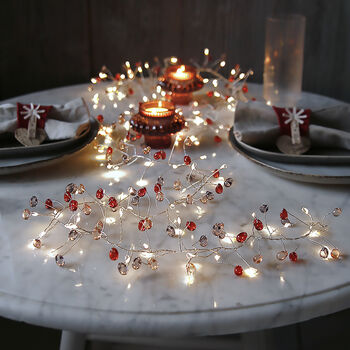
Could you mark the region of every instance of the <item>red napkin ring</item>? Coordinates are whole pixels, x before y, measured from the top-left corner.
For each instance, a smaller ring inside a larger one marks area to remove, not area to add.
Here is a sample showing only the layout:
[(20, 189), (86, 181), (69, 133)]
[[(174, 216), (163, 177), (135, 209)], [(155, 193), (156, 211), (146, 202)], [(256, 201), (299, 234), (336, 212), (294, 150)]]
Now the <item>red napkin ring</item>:
[(53, 106), (46, 106), (30, 104), (25, 104), (17, 103), (17, 127), (19, 128), (23, 128), (27, 129), (30, 118), (30, 117), (33, 113), (36, 116), (37, 120), (36, 126), (39, 128), (44, 129), (46, 119)]
[[(288, 119), (288, 112), (286, 108), (283, 108), (272, 106), (277, 116), (280, 128), (281, 135), (282, 134), (283, 134), (291, 136), (291, 128), (290, 130), (291, 124), (289, 123), (285, 123)], [(310, 109), (305, 109), (303, 113), (303, 114), (307, 117), (302, 119), (303, 123), (299, 124), (300, 130), (300, 134), (303, 136), (307, 136), (309, 132), (309, 127), (311, 111)], [(302, 109), (298, 109), (296, 111), (298, 112)]]

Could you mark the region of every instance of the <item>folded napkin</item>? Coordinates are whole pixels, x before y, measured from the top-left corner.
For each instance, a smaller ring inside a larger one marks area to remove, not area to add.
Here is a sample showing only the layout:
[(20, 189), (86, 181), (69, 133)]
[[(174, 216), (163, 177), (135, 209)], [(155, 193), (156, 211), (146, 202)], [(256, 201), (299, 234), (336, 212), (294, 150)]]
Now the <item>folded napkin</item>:
[[(246, 103), (238, 103), (236, 111), (234, 128), (236, 137), (241, 141), (252, 146), (260, 148), (269, 148), (275, 145), (276, 140), (280, 134), (280, 130), (277, 117), (272, 107), (261, 102), (253, 101)], [(312, 146), (318, 148), (334, 148), (350, 150), (350, 105), (346, 104), (340, 104), (339, 106), (335, 106), (318, 110), (312, 110), (310, 119), (309, 134)]]
[[(77, 98), (63, 105), (54, 105), (50, 111), (46, 120), (44, 128), (49, 140), (54, 140), (67, 139), (76, 136), (79, 128), (83, 125), (89, 123), (89, 112), (84, 100), (81, 98)], [(8, 132), (12, 133), (16, 130), (18, 121), (17, 120), (17, 104), (7, 103), (0, 106), (0, 134)]]

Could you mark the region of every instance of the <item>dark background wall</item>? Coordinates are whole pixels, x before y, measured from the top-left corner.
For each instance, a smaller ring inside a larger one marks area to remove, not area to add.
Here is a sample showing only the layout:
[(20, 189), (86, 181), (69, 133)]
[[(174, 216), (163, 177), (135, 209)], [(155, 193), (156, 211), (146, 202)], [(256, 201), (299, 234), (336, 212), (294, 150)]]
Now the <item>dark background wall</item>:
[(113, 72), (119, 72), (122, 62), (128, 59), (132, 62), (150, 60), (155, 56), (164, 57), (176, 55), (186, 59), (200, 57), (204, 48), (209, 47), (213, 55), (220, 56), (224, 51), (228, 56), (228, 67), (240, 62), (243, 68), (254, 68), (255, 74), (251, 81), (261, 82), (264, 56), (264, 25), (266, 16), (284, 13), (300, 13), (307, 17), (303, 89), (335, 97), (350, 102), (350, 0), (159, 0), (62, 0), (58, 1), (44, 0), (1, 0), (0, 36), (1, 40), (0, 67), (0, 99), (38, 90), (65, 85), (87, 82), (105, 63)]

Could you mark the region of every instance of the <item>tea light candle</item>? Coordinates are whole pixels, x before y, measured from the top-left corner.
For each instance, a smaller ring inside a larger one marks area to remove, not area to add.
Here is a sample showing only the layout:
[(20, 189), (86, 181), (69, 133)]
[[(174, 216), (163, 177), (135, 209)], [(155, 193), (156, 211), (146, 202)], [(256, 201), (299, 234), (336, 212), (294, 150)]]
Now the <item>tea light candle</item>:
[(186, 69), (185, 65), (181, 65), (174, 73), (173, 71), (169, 73), (169, 77), (176, 80), (180, 80), (182, 81), (192, 79), (194, 75), (193, 72), (189, 71), (186, 71)]
[(171, 140), (171, 135), (181, 130), (185, 124), (183, 117), (175, 112), (175, 107), (173, 103), (168, 101), (159, 101), (155, 100), (155, 101), (140, 103), (139, 108), (139, 112), (132, 117), (130, 121), (131, 127), (136, 131), (143, 134), (145, 137), (145, 143), (149, 146), (156, 149), (166, 148), (170, 147), (172, 139)]
[(194, 67), (187, 65), (177, 65), (173, 66), (169, 66), (166, 70), (164, 76), (159, 79), (159, 84), (164, 90), (168, 91), (171, 95), (171, 99), (174, 104), (185, 105), (189, 103), (192, 99), (192, 92), (200, 89), (204, 86), (203, 80), (197, 73), (196, 69)]

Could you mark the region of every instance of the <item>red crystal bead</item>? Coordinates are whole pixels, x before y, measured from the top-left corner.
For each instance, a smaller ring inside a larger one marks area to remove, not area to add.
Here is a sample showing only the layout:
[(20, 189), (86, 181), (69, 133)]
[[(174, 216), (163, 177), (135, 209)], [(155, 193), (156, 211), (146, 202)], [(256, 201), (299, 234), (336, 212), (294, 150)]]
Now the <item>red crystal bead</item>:
[(196, 229), (196, 225), (195, 223), (191, 221), (187, 221), (186, 224), (186, 228), (190, 231), (194, 231)]
[(161, 157), (164, 161), (166, 158), (166, 152), (162, 150), (161, 152), (160, 150)]
[(64, 200), (65, 202), (69, 202), (71, 199), (71, 194), (68, 192), (67, 191), (64, 195)]
[(138, 190), (138, 196), (140, 197), (144, 197), (147, 191), (145, 187), (144, 187)]
[(96, 117), (99, 122), (102, 123), (103, 123), (104, 119), (103, 115), (99, 115)]
[(212, 97), (214, 93), (213, 91), (209, 91), (208, 93), (207, 91), (207, 96), (210, 97)]
[(145, 231), (146, 229), (145, 220), (140, 220), (138, 224), (138, 229), (141, 231)]
[(246, 232), (242, 232), (240, 233), (236, 236), (236, 238), (237, 242), (242, 243), (246, 240), (248, 235), (247, 234)]
[(142, 134), (141, 133), (137, 133), (136, 135), (136, 139), (140, 139), (142, 136)]
[(216, 193), (221, 194), (222, 194), (223, 190), (223, 186), (219, 183), (216, 187), (215, 189)]
[(113, 148), (109, 146), (107, 149), (106, 153), (108, 154), (106, 155), (112, 155), (113, 151)]
[(186, 165), (190, 165), (191, 164), (191, 160), (190, 156), (186, 156), (188, 155), (184, 156), (184, 162)]
[(220, 143), (222, 141), (221, 137), (220, 137), (216, 135), (214, 138), (214, 140), (216, 143)]
[(255, 229), (259, 231), (263, 229), (263, 226), (264, 228), (262, 221), (256, 218), (255, 218), (253, 223), (255, 228)]
[(134, 90), (131, 88), (129, 88), (128, 91), (129, 95), (133, 95), (134, 94)]
[(116, 74), (115, 75), (115, 80), (119, 81), (121, 79), (121, 75), (122, 74), (118, 73)]
[(247, 85), (243, 85), (242, 90), (243, 93), (247, 93), (248, 92), (248, 88)]
[(115, 197), (110, 197), (108, 203), (111, 208), (116, 208), (118, 205), (118, 203)]
[(47, 199), (45, 202), (45, 207), (48, 209), (53, 209), (53, 204), (51, 199)]
[(157, 184), (155, 184), (154, 188), (154, 192), (157, 193), (161, 191), (161, 186), (158, 182)]
[(213, 176), (214, 178), (218, 178), (220, 175), (218, 168), (217, 170), (216, 168), (213, 172)]
[(234, 80), (234, 77), (235, 76), (231, 75), (228, 80), (231, 82), (235, 81)]
[(242, 266), (238, 265), (236, 267), (235, 265), (234, 271), (235, 275), (240, 276), (243, 274), (243, 270)]
[(117, 249), (113, 247), (113, 248), (110, 249), (109, 255), (110, 259), (114, 261), (118, 259), (119, 255), (119, 253)]
[(102, 188), (99, 188), (96, 192), (96, 198), (98, 199), (102, 199), (104, 196), (104, 192)]
[(287, 210), (283, 208), (283, 209), (280, 214), (280, 218), (283, 220), (287, 220), (288, 218), (288, 214)]
[(298, 258), (298, 256), (296, 252), (292, 252), (289, 254), (289, 258), (292, 262), (296, 262)]
[(154, 157), (155, 160), (159, 160), (161, 157), (161, 152), (159, 151), (155, 153), (153, 157)]
[(76, 211), (78, 208), (78, 202), (75, 200), (71, 200), (69, 204), (69, 209), (72, 211)]
[(212, 125), (213, 123), (213, 122), (210, 118), (206, 118), (206, 121), (208, 125)]

